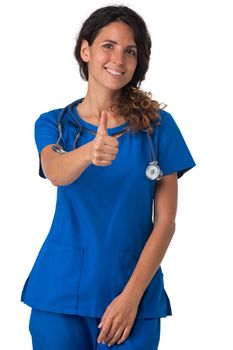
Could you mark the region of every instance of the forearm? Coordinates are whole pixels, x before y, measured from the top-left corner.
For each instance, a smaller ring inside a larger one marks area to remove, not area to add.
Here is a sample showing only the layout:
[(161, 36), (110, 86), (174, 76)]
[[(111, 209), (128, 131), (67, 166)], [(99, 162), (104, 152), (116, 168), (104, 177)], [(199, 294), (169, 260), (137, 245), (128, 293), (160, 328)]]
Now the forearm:
[(172, 238), (175, 231), (175, 224), (171, 223), (157, 222), (151, 234), (146, 243), (136, 266), (128, 282), (123, 291), (124, 295), (130, 295), (131, 298), (134, 298), (137, 303), (139, 303), (143, 295), (145, 290), (154, 276), (163, 259)]
[(43, 169), (46, 176), (55, 186), (64, 186), (69, 184), (76, 180), (91, 163), (89, 156), (89, 144), (85, 144), (72, 151), (61, 154), (56, 153), (50, 149), (46, 151), (52, 153), (51, 157), (46, 159), (42, 165)]

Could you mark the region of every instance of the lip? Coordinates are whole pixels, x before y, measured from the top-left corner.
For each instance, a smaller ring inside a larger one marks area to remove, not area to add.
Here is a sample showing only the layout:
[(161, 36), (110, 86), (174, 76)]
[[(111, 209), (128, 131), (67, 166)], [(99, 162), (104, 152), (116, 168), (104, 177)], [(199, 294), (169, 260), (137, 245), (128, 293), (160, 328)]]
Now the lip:
[(104, 67), (105, 70), (109, 69), (117, 72), (118, 73), (123, 73), (124, 76), (125, 72), (126, 71), (120, 71), (120, 70), (109, 67)]

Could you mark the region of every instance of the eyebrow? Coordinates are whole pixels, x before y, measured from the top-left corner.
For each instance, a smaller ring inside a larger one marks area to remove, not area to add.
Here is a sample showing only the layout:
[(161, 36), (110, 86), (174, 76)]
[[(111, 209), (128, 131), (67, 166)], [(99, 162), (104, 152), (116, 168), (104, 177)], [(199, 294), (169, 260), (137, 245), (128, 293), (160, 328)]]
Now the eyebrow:
[[(102, 42), (107, 42), (105, 41), (110, 42), (116, 44), (117, 44), (117, 42), (113, 40), (107, 39)], [(130, 48), (128, 47), (133, 48), (137, 49), (137, 46), (135, 45), (128, 45), (127, 48)]]

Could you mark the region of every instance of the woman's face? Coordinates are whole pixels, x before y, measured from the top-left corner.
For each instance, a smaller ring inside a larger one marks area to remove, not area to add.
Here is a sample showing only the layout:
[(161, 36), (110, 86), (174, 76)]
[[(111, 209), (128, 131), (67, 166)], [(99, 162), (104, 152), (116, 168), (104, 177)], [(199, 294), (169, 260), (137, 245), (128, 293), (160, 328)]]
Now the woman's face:
[(82, 43), (81, 50), (81, 56), (84, 61), (88, 63), (88, 84), (93, 83), (98, 86), (104, 87), (111, 90), (119, 90), (131, 81), (137, 65), (137, 49), (132, 29), (126, 24), (121, 22), (113, 22), (101, 29), (91, 46), (90, 47), (85, 39)]

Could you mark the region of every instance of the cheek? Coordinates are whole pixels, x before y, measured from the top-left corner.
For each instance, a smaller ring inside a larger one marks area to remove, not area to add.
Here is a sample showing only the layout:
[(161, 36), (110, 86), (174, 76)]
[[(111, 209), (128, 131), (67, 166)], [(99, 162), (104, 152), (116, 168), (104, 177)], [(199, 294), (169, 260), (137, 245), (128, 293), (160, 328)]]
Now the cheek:
[(135, 71), (137, 66), (137, 60), (131, 60), (129, 63), (129, 65), (132, 71), (132, 73), (133, 75)]
[(105, 65), (107, 61), (108, 62), (110, 59), (110, 55), (104, 52), (99, 52), (97, 56), (96, 54), (96, 60), (97, 64), (101, 65)]
[(136, 69), (137, 65), (137, 58), (135, 57), (127, 57), (127, 64), (130, 68), (131, 66), (131, 69)]

